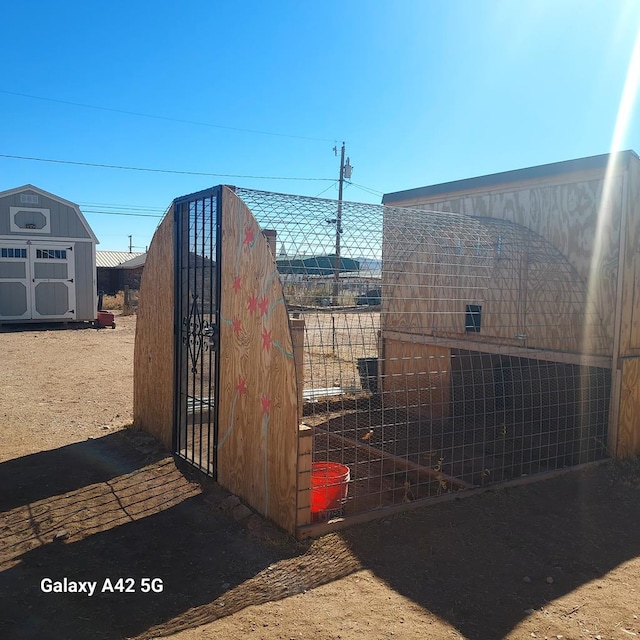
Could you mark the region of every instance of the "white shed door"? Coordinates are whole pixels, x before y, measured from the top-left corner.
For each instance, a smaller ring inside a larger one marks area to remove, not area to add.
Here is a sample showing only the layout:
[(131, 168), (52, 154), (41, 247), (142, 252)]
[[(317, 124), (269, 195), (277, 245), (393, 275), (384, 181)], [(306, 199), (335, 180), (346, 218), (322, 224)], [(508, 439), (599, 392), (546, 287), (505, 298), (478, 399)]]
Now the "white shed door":
[(26, 242), (6, 241), (0, 240), (0, 322), (4, 320), (14, 320), (31, 319), (31, 298), (30, 291), (29, 248)]
[(47, 243), (32, 243), (29, 248), (29, 257), (31, 281), (31, 318), (36, 319), (72, 319), (76, 317), (75, 307), (76, 301), (75, 273), (74, 266), (73, 243), (61, 243), (49, 242)]

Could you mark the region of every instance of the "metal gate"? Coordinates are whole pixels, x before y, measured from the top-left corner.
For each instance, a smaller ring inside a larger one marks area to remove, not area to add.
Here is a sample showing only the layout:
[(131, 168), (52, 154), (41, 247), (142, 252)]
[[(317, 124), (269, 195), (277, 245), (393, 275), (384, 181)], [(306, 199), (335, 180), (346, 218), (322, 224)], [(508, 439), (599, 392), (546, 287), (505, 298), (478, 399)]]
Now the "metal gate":
[(176, 388), (174, 394), (174, 453), (209, 475), (216, 477), (217, 469), (216, 461), (219, 376), (219, 353), (218, 344), (219, 332), (220, 284), (221, 188), (218, 187), (179, 198), (174, 201), (175, 236), (176, 240), (175, 254), (175, 338)]

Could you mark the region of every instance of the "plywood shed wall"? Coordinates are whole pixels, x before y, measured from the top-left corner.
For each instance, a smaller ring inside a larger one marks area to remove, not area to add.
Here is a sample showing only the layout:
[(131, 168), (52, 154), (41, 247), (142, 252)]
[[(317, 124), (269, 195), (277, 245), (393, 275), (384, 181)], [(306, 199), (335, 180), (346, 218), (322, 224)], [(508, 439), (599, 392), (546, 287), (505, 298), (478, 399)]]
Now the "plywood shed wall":
[(91, 321), (96, 319), (97, 305), (95, 245), (98, 241), (77, 205), (31, 185), (21, 187), (0, 193), (0, 323), (27, 322)]
[[(609, 361), (590, 361), (612, 370), (611, 401), (608, 443), (610, 454), (621, 456), (640, 453), (640, 430), (630, 419), (631, 407), (638, 409), (633, 383), (638, 343), (636, 339), (640, 305), (637, 274), (640, 201), (638, 190), (639, 160), (634, 152), (623, 152), (619, 154), (600, 156), (389, 194), (384, 197), (385, 204), (470, 216), (480, 224), (488, 219), (512, 222), (539, 239), (529, 243), (519, 276), (526, 284), (526, 300), (512, 300), (522, 307), (524, 315), (519, 320), (526, 347), (585, 356), (602, 356)], [(492, 286), (479, 296), (478, 303), (483, 304), (483, 323), (487, 322), (487, 342), (495, 336), (491, 331), (492, 292), (510, 288), (503, 275), (494, 270), (491, 274)], [(546, 246), (547, 260), (532, 260), (531, 253), (542, 241)], [(562, 286), (556, 276), (559, 256), (566, 276)], [(535, 309), (548, 314), (550, 322), (537, 322), (542, 319), (529, 315)], [(556, 314), (568, 323), (563, 331), (555, 331)], [(513, 336), (501, 335), (500, 344), (514, 344)], [(463, 317), (463, 300), (459, 297), (457, 315)], [(419, 335), (438, 335), (422, 326)], [(461, 282), (464, 295), (472, 293), (466, 285)], [(464, 340), (475, 340), (480, 336), (466, 335)]]
[[(385, 260), (383, 318), (384, 331), (500, 344), (535, 349), (607, 356), (611, 350), (613, 338), (605, 329), (602, 317), (609, 312), (599, 300), (588, 300), (586, 285), (564, 256), (541, 238), (523, 227), (491, 218), (462, 218), (452, 215), (443, 229), (424, 224), (419, 212), (412, 211), (404, 215), (396, 215), (385, 227)], [(473, 334), (467, 330), (467, 305), (481, 305), (481, 331)]]

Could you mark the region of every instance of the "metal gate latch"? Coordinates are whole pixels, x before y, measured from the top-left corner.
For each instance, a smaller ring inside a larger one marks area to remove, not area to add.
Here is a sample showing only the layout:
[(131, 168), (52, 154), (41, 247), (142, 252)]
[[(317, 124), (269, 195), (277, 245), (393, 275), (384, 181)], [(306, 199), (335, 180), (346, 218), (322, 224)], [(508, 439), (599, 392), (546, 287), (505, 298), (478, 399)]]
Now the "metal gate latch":
[(215, 349), (218, 343), (218, 333), (219, 335), (218, 329), (216, 325), (211, 324), (203, 327), (202, 334), (205, 337), (209, 338), (209, 344)]

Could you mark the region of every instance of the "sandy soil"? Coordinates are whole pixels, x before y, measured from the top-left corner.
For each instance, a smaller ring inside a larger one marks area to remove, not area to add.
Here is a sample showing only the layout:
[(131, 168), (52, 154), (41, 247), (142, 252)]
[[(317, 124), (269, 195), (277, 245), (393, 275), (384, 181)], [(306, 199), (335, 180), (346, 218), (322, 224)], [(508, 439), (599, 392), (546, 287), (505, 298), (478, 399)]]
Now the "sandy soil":
[[(539, 483), (430, 506), (298, 544), (245, 508), (213, 483), (182, 467), (150, 438), (131, 427), (134, 317), (119, 317), (116, 329), (19, 330), (0, 332), (0, 421), (0, 638), (53, 640), (169, 637), (184, 640), (220, 639), (351, 640), (358, 638), (580, 639), (627, 639), (640, 636), (640, 461), (604, 465)], [(48, 593), (46, 578), (57, 584), (65, 579), (96, 585), (94, 593)]]

